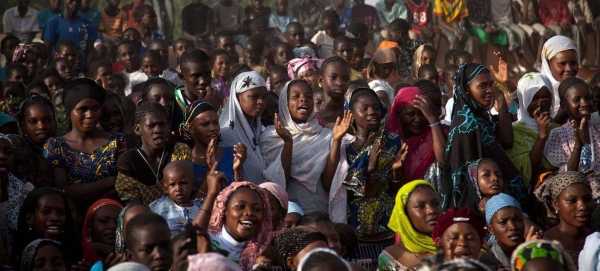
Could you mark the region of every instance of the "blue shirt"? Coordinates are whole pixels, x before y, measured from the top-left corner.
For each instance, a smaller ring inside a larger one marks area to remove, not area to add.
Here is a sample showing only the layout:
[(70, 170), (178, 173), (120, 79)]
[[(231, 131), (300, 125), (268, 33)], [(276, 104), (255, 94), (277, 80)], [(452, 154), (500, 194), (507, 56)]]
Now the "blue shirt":
[[(234, 156), (233, 147), (224, 147), (224, 151), (222, 156), (218, 163), (217, 167), (218, 171), (220, 171), (224, 173), (228, 180), (225, 185), (226, 186), (230, 185), (235, 179), (234, 174), (233, 168)], [(194, 177), (197, 181), (198, 188), (203, 180), (204, 181), (205, 175), (206, 177), (207, 166), (194, 163), (193, 165), (194, 169)]]
[[(345, 31), (345, 28), (349, 26), (349, 25), (352, 21), (352, 11), (350, 8), (344, 7), (343, 11), (339, 13), (339, 17), (340, 21), (339, 31)], [(335, 10), (335, 9), (333, 5), (330, 6), (326, 8), (327, 10), (331, 9)]]
[(167, 196), (163, 196), (150, 204), (149, 207), (151, 211), (163, 217), (167, 221), (171, 234), (171, 238), (175, 237), (178, 234), (183, 231), (185, 223), (191, 223), (198, 213), (202, 203), (200, 200), (192, 200), (192, 206), (188, 207), (183, 207), (176, 204), (172, 199)]
[[(143, 56), (144, 52), (148, 50), (148, 45), (143, 42), (142, 41), (142, 46), (140, 52), (140, 56)], [(164, 39), (163, 35), (160, 34), (155, 32), (153, 35), (152, 39), (154, 40), (156, 39), (160, 40), (164, 40)]]
[(84, 14), (80, 9), (78, 12), (78, 16), (84, 17), (91, 21), (93, 25), (96, 29), (97, 30), (99, 26), (100, 20), (100, 13), (98, 10), (91, 7), (89, 7), (87, 12)]
[(6, 84), (7, 80), (6, 75), (6, 71), (7, 65), (3, 66), (5, 67), (0, 68), (0, 82), (1, 80), (3, 84)]
[(88, 44), (92, 43), (99, 38), (97, 30), (92, 24), (90, 20), (80, 16), (73, 20), (67, 20), (60, 16), (56, 16), (47, 21), (41, 39), (50, 41), (53, 45), (53, 50), (55, 49), (54, 46), (58, 41), (66, 39), (73, 41), (74, 43), (78, 45), (83, 54), (83, 58), (87, 60), (87, 53)]
[(38, 13), (38, 22), (39, 28), (43, 30), (47, 21), (53, 17), (54, 17), (61, 14), (62, 13), (62, 9), (60, 9), (59, 13), (55, 13), (50, 10), (50, 8), (48, 8), (43, 10)]

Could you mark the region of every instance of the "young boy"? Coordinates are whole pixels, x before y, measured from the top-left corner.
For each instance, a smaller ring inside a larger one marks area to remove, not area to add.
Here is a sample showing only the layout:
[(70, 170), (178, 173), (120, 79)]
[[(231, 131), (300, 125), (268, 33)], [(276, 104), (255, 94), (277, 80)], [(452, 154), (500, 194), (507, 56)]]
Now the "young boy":
[[(235, 37), (229, 32), (223, 31), (215, 35), (215, 48), (217, 49), (221, 49), (226, 50), (231, 57), (231, 59), (239, 59), (239, 55), (235, 49)], [(245, 49), (245, 44), (244, 47)]]
[(286, 26), (285, 31), (285, 41), (289, 44), (296, 48), (304, 46), (305, 40), (305, 35), (304, 28), (300, 23), (296, 22), (291, 22)]
[(6, 83), (6, 77), (7, 77), (6, 73), (6, 69), (8, 65), (12, 64), (12, 60), (14, 52), (20, 41), (17, 37), (13, 36), (5, 36), (0, 43), (0, 52), (4, 57), (6, 61), (4, 66), (0, 69), (0, 79), (2, 83)]
[(107, 0), (108, 6), (100, 12), (100, 20), (99, 31), (103, 39), (112, 41), (115, 43), (119, 42), (121, 38), (123, 32), (129, 27), (128, 22), (127, 13), (123, 9), (119, 9), (120, 0)]
[(28, 6), (30, 1), (26, 0), (24, 1), (18, 1), (17, 6), (8, 9), (4, 14), (3, 20), (4, 24), (4, 32), (9, 36), (16, 36), (26, 44), (30, 44), (35, 36), (38, 31), (39, 33), (38, 18), (38, 11)]
[(353, 21), (352, 15), (352, 11), (351, 9), (346, 7), (344, 3), (344, 0), (335, 0), (331, 1), (333, 2), (331, 6), (330, 6), (325, 9), (331, 9), (336, 11), (339, 15), (340, 25), (338, 29), (342, 34), (345, 31), (347, 26)]
[(172, 238), (184, 230), (184, 223), (191, 223), (199, 211), (202, 203), (199, 199), (192, 199), (192, 191), (196, 182), (194, 178), (194, 169), (192, 164), (188, 161), (175, 161), (168, 164), (163, 171), (163, 183), (167, 195), (156, 200), (149, 205), (150, 209), (155, 213), (163, 217), (168, 223)]
[(92, 7), (90, 7), (90, 4), (91, 0), (81, 0), (81, 5), (79, 10), (78, 15), (87, 19), (91, 21), (92, 22), (92, 26), (97, 29), (99, 28), (100, 18), (100, 12), (96, 9)]
[(157, 32), (158, 27), (157, 24), (157, 16), (154, 10), (150, 5), (142, 4), (136, 8), (134, 15), (135, 19), (139, 26), (137, 29), (141, 37), (141, 43), (142, 47), (141, 51), (142, 55), (148, 48), (148, 45), (152, 40), (157, 39), (163, 39), (163, 36)]
[(437, 18), (442, 33), (448, 40), (450, 44), (450, 49), (456, 49), (460, 47), (470, 52), (473, 52), (472, 41), (466, 30), (466, 25), (465, 18), (469, 17), (469, 12), (467, 9), (467, 2), (464, 0), (435, 0), (433, 13)]
[(220, 0), (211, 6), (213, 14), (212, 21), (215, 34), (224, 31), (230, 32), (234, 37), (235, 42), (243, 47), (245, 47), (247, 39), (247, 30), (245, 26), (248, 19), (245, 12), (244, 7), (240, 4), (231, 0)]
[(38, 13), (38, 25), (42, 33), (48, 20), (55, 16), (61, 15), (62, 11), (61, 4), (61, 0), (48, 0), (49, 6), (48, 8), (43, 10)]
[(267, 71), (265, 67), (261, 65), (262, 61), (262, 56), (264, 49), (264, 41), (261, 36), (257, 35), (252, 35), (248, 40), (245, 50), (244, 55), (243, 62), (247, 65), (253, 70), (257, 72), (265, 79), (267, 78)]
[(177, 65), (176, 69), (177, 73), (181, 73), (180, 66), (179, 64), (181, 55), (185, 52), (193, 48), (194, 48), (194, 44), (189, 40), (185, 38), (180, 38), (175, 41), (175, 42), (172, 47), (177, 63)]
[(168, 80), (172, 82), (177, 86), (181, 85), (183, 83), (179, 77), (178, 72), (169, 68), (169, 49), (166, 41), (158, 39), (159, 40), (154, 40), (150, 42), (149, 49), (154, 50), (160, 54), (161, 58), (161, 62), (162, 64), (160, 76), (161, 77)]
[[(204, 42), (210, 42), (210, 36), (212, 33), (212, 24), (211, 20), (212, 16), (212, 11), (209, 6), (202, 3), (201, 0), (192, 0), (192, 3), (184, 7), (182, 11), (182, 31), (183, 37), (187, 39), (192, 41), (196, 40)], [(199, 21), (198, 18), (205, 18), (205, 20)]]
[(286, 41), (287, 37), (287, 29), (288, 25), (292, 22), (298, 21), (293, 17), (292, 13), (288, 11), (288, 0), (276, 0), (276, 8), (277, 8), (275, 13), (271, 13), (269, 17), (268, 27), (271, 29), (272, 33), (282, 41)]
[[(351, 42), (350, 38), (344, 35), (340, 35), (334, 39), (333, 48), (333, 52), (332, 50), (333, 55), (338, 56), (344, 59), (349, 64), (352, 62), (354, 54), (354, 49)], [(351, 67), (350, 81), (359, 80), (365, 80), (361, 73), (352, 68)]]
[(333, 43), (335, 38), (340, 35), (339, 30), (340, 21), (337, 12), (334, 10), (327, 10), (323, 12), (322, 21), (322, 26), (324, 30), (319, 31), (312, 37), (311, 41), (317, 45), (319, 55), (322, 59), (326, 59), (333, 56)]
[(173, 260), (173, 251), (169, 226), (163, 217), (154, 213), (150, 212), (140, 214), (134, 217), (129, 220), (125, 229), (126, 250), (125, 252), (127, 261), (143, 264), (151, 270), (156, 271), (166, 271), (170, 270)]
[(5, 88), (9, 87), (8, 86), (8, 83), (12, 83), (14, 82), (23, 84), (27, 84), (28, 82), (28, 73), (27, 68), (23, 65), (19, 63), (12, 63), (6, 67), (7, 84), (6, 84)]
[(350, 63), (349, 63), (352, 69), (360, 72), (363, 69), (362, 64), (364, 59), (365, 51), (365, 44), (362, 40), (355, 38), (351, 40), (351, 44), (353, 49), (353, 54)]
[[(199, 49), (195, 48), (184, 52), (180, 58), (181, 76), (184, 85), (175, 89), (175, 96), (177, 103), (182, 111), (185, 112), (186, 107), (195, 101), (206, 96), (210, 87), (212, 79), (211, 72), (211, 64), (210, 59), (206, 53)], [(221, 104), (217, 102), (215, 108), (219, 108)], [(215, 91), (210, 91), (213, 93), (218, 96)]]
[(125, 79), (127, 80), (125, 90), (125, 95), (129, 95), (132, 91), (132, 88), (136, 85), (142, 83), (148, 79), (147, 75), (140, 71), (141, 64), (141, 60), (133, 42), (127, 40), (123, 40), (117, 47), (118, 57), (119, 61), (124, 65), (125, 70), (121, 74), (125, 75)]

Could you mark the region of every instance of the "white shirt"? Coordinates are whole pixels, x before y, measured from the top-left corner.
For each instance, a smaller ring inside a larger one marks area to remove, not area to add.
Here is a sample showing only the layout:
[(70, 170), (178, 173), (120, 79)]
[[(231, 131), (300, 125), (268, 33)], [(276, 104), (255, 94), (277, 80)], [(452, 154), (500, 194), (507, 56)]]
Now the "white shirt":
[(3, 19), (4, 29), (4, 33), (12, 33), (23, 42), (27, 41), (28, 34), (32, 32), (39, 32), (38, 19), (38, 11), (30, 7), (29, 6), (24, 18), (19, 15), (18, 7), (12, 7), (7, 10), (4, 14)]
[(120, 73), (124, 75), (125, 75), (126, 82), (125, 83), (125, 91), (124, 91), (126, 96), (132, 93), (132, 90), (135, 86), (148, 80), (148, 78), (146, 74), (141, 72), (142, 71), (137, 71), (130, 73), (129, 73), (124, 70)]
[(177, 86), (183, 85), (183, 83), (179, 76), (177, 72), (174, 72), (167, 68), (168, 69), (165, 69), (160, 77), (161, 77), (172, 82), (173, 83)]
[(238, 263), (242, 252), (247, 242), (237, 242), (226, 230), (224, 225), (221, 231), (215, 234), (210, 234), (212, 242), (212, 250), (216, 252), (223, 250), (228, 252), (227, 258), (237, 263)]

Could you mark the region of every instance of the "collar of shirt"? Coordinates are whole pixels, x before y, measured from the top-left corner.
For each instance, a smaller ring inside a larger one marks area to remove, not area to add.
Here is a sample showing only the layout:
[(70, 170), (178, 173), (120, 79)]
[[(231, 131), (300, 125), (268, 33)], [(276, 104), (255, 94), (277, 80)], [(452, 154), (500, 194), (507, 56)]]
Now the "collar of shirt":
[[(15, 17), (20, 17), (18, 6), (16, 7), (14, 7), (12, 11), (12, 15)], [(33, 9), (30, 7), (28, 7), (27, 11), (24, 17), (28, 17), (33, 16)]]

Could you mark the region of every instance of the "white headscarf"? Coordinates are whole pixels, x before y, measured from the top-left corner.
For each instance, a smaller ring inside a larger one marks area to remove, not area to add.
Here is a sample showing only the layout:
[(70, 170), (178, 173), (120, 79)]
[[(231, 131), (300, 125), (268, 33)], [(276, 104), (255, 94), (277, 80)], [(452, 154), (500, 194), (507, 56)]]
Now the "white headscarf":
[(394, 103), (395, 95), (396, 97), (393, 87), (390, 86), (387, 82), (380, 80), (376, 79), (368, 83), (369, 87), (370, 88), (376, 92), (378, 92), (382, 91), (386, 93), (388, 97), (388, 102), (390, 106)]
[(547, 77), (540, 73), (533, 72), (525, 74), (519, 81), (517, 88), (517, 95), (519, 103), (519, 108), (517, 114), (519, 120), (513, 124), (522, 123), (527, 127), (539, 133), (537, 123), (534, 117), (530, 116), (529, 112), (527, 110), (536, 93), (545, 85), (552, 94), (552, 85)]
[(108, 269), (108, 271), (149, 271), (151, 270), (147, 267), (139, 263), (133, 262), (124, 262), (119, 264), (118, 264)]
[(313, 254), (318, 253), (326, 253), (331, 255), (331, 257), (335, 257), (336, 258), (345, 266), (345, 270), (339, 270), (342, 271), (351, 271), (352, 269), (349, 263), (345, 260), (339, 256), (337, 254), (335, 251), (329, 248), (317, 248), (312, 250), (308, 253), (301, 259), (299, 264), (298, 271), (306, 270), (305, 267), (307, 263), (310, 259)]
[(549, 60), (553, 58), (557, 54), (563, 51), (570, 50), (575, 50), (579, 60), (580, 54), (579, 49), (573, 40), (567, 37), (563, 36), (554, 36), (545, 42), (541, 54), (542, 68), (541, 73), (547, 77), (551, 83), (552, 87), (551, 91), (553, 94), (553, 104), (552, 117), (554, 117), (558, 111), (560, 107), (560, 100), (559, 95), (558, 88), (561, 82), (557, 81), (553, 76), (549, 66)]
[(594, 232), (593, 234), (589, 235), (586, 239), (584, 247), (582, 251), (580, 252), (578, 261), (579, 271), (596, 271), (600, 270), (600, 233)]
[(266, 86), (264, 79), (255, 71), (240, 73), (233, 81), (230, 90), (230, 95), (226, 105), (219, 119), (221, 130), (221, 137), (224, 146), (232, 146), (239, 143), (243, 143), (247, 148), (247, 158), (243, 165), (244, 175), (247, 181), (257, 184), (264, 182), (263, 171), (264, 167), (264, 163), (258, 144), (261, 132), (261, 121), (259, 116), (252, 123), (248, 123), (245, 117), (236, 94), (243, 93), (250, 90)]

